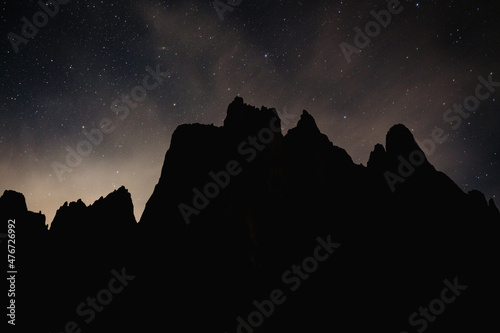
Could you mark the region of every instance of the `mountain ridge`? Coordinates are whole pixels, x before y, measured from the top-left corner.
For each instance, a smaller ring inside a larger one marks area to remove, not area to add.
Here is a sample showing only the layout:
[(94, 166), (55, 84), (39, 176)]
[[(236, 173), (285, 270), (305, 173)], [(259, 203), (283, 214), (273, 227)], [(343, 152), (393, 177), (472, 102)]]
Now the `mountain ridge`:
[[(171, 146), (169, 150), (176, 150), (178, 146), (178, 141), (190, 141), (187, 139), (199, 134), (204, 138), (212, 136), (219, 136), (225, 129), (233, 135), (243, 128), (243, 133), (249, 133), (256, 128), (260, 128), (274, 116), (278, 118), (279, 127), (281, 122), (275, 108), (268, 109), (264, 105), (261, 109), (245, 104), (243, 98), (237, 96), (227, 109), (227, 115), (221, 127), (196, 123), (179, 125), (172, 135)], [(396, 169), (393, 160), (392, 165), (388, 165), (388, 159), (394, 159), (401, 155), (408, 156), (411, 152), (418, 151), (425, 157), (424, 168), (430, 168), (435, 169), (428, 161), (423, 152), (406, 126), (402, 124), (395, 124), (387, 131), (385, 147), (378, 142), (370, 154), (367, 164), (367, 168), (378, 173)], [(302, 133), (300, 140), (308, 140), (312, 137), (317, 136), (334, 147), (337, 151), (344, 164), (354, 164), (350, 155), (342, 148), (333, 145), (326, 135), (320, 132), (312, 115), (304, 109), (296, 126), (290, 129), (283, 139), (288, 140), (298, 133)], [(498, 209), (493, 198), (487, 199), (484, 195), (480, 196), (475, 195), (476, 200), (482, 200), (483, 196), (487, 208), (495, 214)], [(82, 208), (81, 205), (87, 207), (80, 199), (75, 202), (68, 203), (76, 211)], [(67, 202), (58, 208), (58, 214), (61, 209), (70, 209)], [(12, 196), (9, 192), (18, 193), (14, 191), (6, 190), (2, 196)], [(117, 190), (110, 192), (108, 196), (123, 189), (127, 191), (123, 185)], [(163, 163), (160, 179), (166, 174)], [(23, 196), (24, 204), (19, 200), (15, 205), (27, 205)], [(95, 201), (91, 206), (104, 198), (103, 197)], [(477, 192), (482, 193), (476, 189), (468, 192)], [(51, 224), (56, 220), (57, 212)], [(465, 195), (469, 194), (460, 189)]]
[[(174, 131), (159, 179), (139, 221), (135, 219), (130, 192), (123, 186), (88, 206), (80, 200), (62, 205), (48, 231), (43, 214), (28, 212), (23, 194), (7, 191), (0, 198), (0, 216), (17, 220), (20, 241), (19, 258), (25, 273), (19, 277), (20, 290), (27, 291), (18, 297), (23, 313), (29, 313), (43, 330), (60, 331), (75, 314), (75, 308), (91, 294), (108, 304), (87, 327), (82, 318), (75, 318), (83, 330), (101, 332), (120, 329), (153, 330), (161, 323), (173, 328), (182, 325), (185, 331), (200, 331), (212, 326), (229, 333), (255, 312), (255, 304), (267, 304), (271, 291), (281, 290), (288, 301), (261, 325), (252, 327), (254, 333), (297, 330), (320, 331), (332, 326), (355, 332), (373, 328), (373, 323), (393, 332), (407, 327), (409, 314), (433, 297), (436, 285), (458, 276), (460, 283), (471, 287), (450, 316), (432, 325), (439, 330), (444, 324), (449, 330), (486, 328), (496, 320), (496, 308), (486, 309), (476, 306), (499, 293), (489, 289), (500, 277), (491, 263), (497, 261), (500, 214), (493, 200), (478, 191), (464, 192), (448, 177), (430, 164), (408, 129), (400, 124), (391, 127), (386, 137), (386, 147), (376, 144), (367, 165), (356, 164), (345, 150), (334, 145), (318, 128), (312, 115), (304, 110), (296, 126), (283, 135), (279, 116), (275, 109), (252, 107), (238, 97), (228, 106), (228, 115), (223, 126), (192, 124), (181, 125)], [(110, 305), (102, 290), (107, 284), (106, 278), (121, 270), (135, 278)], [(317, 245), (317, 239), (326, 239), (340, 246), (317, 271), (310, 256)], [(46, 307), (40, 308), (32, 299), (46, 299)], [(302, 287), (297, 291), (288, 289), (287, 281)], [(392, 306), (391, 317), (382, 304)], [(144, 306), (154, 301), (157, 306)], [(334, 299), (323, 303), (318, 299)]]

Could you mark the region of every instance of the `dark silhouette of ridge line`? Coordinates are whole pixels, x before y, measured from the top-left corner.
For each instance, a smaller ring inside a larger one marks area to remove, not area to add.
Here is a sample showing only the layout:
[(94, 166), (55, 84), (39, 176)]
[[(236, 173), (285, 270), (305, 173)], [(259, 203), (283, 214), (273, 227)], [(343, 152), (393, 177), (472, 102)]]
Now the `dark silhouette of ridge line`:
[[(457, 281), (467, 288), (450, 303), (446, 303), (446, 314), (431, 322), (426, 320), (429, 332), (484, 331), (495, 325), (499, 307), (488, 302), (500, 296), (494, 286), (500, 277), (492, 262), (498, 262), (500, 214), (493, 200), (476, 190), (465, 193), (447, 176), (433, 167), (425, 157), (417, 161), (421, 150), (410, 131), (401, 123), (389, 128), (384, 145), (376, 144), (366, 166), (356, 164), (345, 150), (333, 144), (319, 129), (312, 115), (304, 110), (296, 125), (283, 135), (278, 112), (273, 108), (249, 106), (238, 96), (229, 104), (223, 125), (183, 124), (174, 131), (157, 184), (137, 224), (130, 192), (123, 186), (88, 206), (81, 200), (62, 204), (48, 231), (43, 214), (29, 212), (23, 194), (6, 190), (0, 199), (1, 220), (16, 219), (16, 260), (23, 269), (17, 280), (18, 328), (62, 332), (69, 323), (85, 332), (108, 332), (112, 330), (152, 331), (159, 327), (194, 332), (211, 329), (223, 332), (325, 331), (356, 332), (378, 329), (395, 332), (418, 330), (422, 324), (409, 323), (409, 316), (441, 295), (444, 281)], [(341, 246), (326, 259), (316, 239), (328, 239)], [(181, 203), (192, 205), (195, 211), (188, 226), (179, 209)], [(117, 271), (136, 277), (122, 289), (118, 287)], [(393, 192), (387, 182), (388, 172), (401, 178)], [(230, 175), (227, 168), (230, 161), (241, 171)], [(281, 291), (283, 303), (272, 303)], [(260, 312), (263, 322), (256, 324)]]

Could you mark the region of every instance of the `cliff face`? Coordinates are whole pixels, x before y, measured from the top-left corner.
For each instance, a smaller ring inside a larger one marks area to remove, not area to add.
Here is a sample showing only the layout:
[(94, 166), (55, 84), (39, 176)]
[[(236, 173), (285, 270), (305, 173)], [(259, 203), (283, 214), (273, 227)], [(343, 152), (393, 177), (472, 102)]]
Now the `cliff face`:
[[(159, 180), (140, 220), (136, 224), (130, 193), (123, 187), (87, 206), (81, 201), (66, 203), (58, 210), (50, 230), (46, 230), (43, 215), (28, 212), (23, 195), (7, 190), (0, 199), (0, 213), (4, 219), (19, 215), (19, 226), (33, 236), (24, 256), (31, 273), (24, 283), (33, 296), (49, 300), (44, 310), (32, 308), (48, 330), (59, 331), (69, 319), (74, 317), (76, 305), (106, 286), (112, 269), (122, 269), (138, 277), (127, 288), (94, 322), (87, 324), (78, 318), (81, 328), (90, 331), (129, 329), (140, 331), (181, 326), (187, 332), (211, 329), (234, 332), (240, 324), (238, 317), (246, 318), (255, 310), (255, 301), (269, 300), (271, 291), (282, 290), (287, 301), (260, 325), (250, 329), (255, 332), (304, 330), (313, 332), (328, 329), (344, 332), (373, 329), (373, 325), (392, 331), (408, 329), (408, 315), (439, 295), (443, 279), (457, 279), (469, 287), (465, 301), (450, 316), (434, 326), (445, 331), (486, 327), (495, 320), (496, 310), (476, 307), (497, 294), (489, 289), (499, 278), (491, 263), (498, 260), (498, 236), (500, 215), (493, 202), (477, 191), (465, 193), (445, 175), (431, 165), (407, 128), (399, 123), (388, 131), (385, 146), (377, 144), (370, 156), (367, 167), (355, 164), (345, 150), (334, 145), (318, 128), (312, 115), (304, 110), (296, 126), (283, 135), (277, 110), (250, 106), (238, 97), (229, 105), (223, 127), (195, 124), (180, 125), (174, 132)], [(297, 271), (317, 252), (318, 238), (341, 245), (318, 270), (305, 267), (306, 271)], [(298, 292), (290, 285), (301, 286)], [(390, 304), (391, 315), (385, 311)]]
[[(357, 288), (363, 284), (362, 279), (369, 279), (377, 290), (356, 289), (335, 294), (342, 303), (329, 307), (340, 326), (347, 327), (349, 320), (356, 321), (355, 315), (343, 306), (348, 303), (355, 307), (351, 297), (362, 299), (365, 292), (373, 296), (363, 301), (367, 313), (372, 311), (383, 298), (402, 305), (398, 317), (408, 319), (407, 311), (431, 285), (427, 274), (442, 276), (461, 276), (472, 284), (488, 280), (494, 275), (487, 263), (495, 255), (499, 216), (497, 208), (477, 192), (465, 193), (445, 175), (431, 165), (407, 128), (399, 123), (388, 131), (385, 146), (376, 145), (367, 166), (356, 165), (345, 150), (334, 145), (319, 130), (312, 116), (305, 110), (296, 126), (283, 137), (274, 110), (263, 107), (259, 109), (244, 104), (240, 97), (228, 106), (228, 114), (223, 127), (187, 125), (178, 128), (166, 157), (161, 177), (141, 219), (140, 227), (155, 240), (155, 235), (168, 242), (155, 241), (154, 251), (182, 252), (184, 256), (173, 260), (182, 270), (189, 289), (180, 289), (176, 300), (182, 305), (184, 293), (199, 295), (199, 310), (206, 322), (223, 325), (224, 320), (213, 318), (208, 300), (218, 298), (224, 304), (250, 304), (259, 290), (273, 287), (263, 276), (280, 276), (292, 262), (306, 253), (317, 236), (332, 234), (349, 247), (340, 263), (325, 269), (325, 282), (309, 287), (308, 292), (320, 294), (341, 285)], [(287, 314), (293, 317), (305, 313), (310, 320), (294, 324), (309, 330), (311, 317), (324, 325), (325, 320), (312, 314), (324, 312), (321, 306), (314, 306), (314, 298), (299, 297)], [(227, 172), (231, 160), (237, 165), (237, 173), (218, 180), (227, 185), (221, 186), (212, 175)], [(222, 312), (237, 315), (231, 305)], [(416, 286), (403, 295), (396, 290)], [(223, 292), (234, 287), (240, 291), (236, 294)], [(466, 244), (471, 239), (475, 239), (472, 251)], [(193, 277), (202, 274), (203, 286)], [(368, 317), (380, 321), (376, 311)], [(312, 307), (306, 310), (300, 302)], [(408, 324), (401, 321), (399, 328)], [(206, 271), (218, 273), (205, 275)]]
[(14, 191), (6, 190), (0, 198), (0, 216), (3, 221), (10, 219), (20, 219), (18, 220), (28, 219), (30, 223), (23, 223), (18, 227), (23, 229), (23, 231), (29, 234), (33, 237), (44, 233), (47, 229), (45, 222), (45, 216), (40, 213), (35, 213), (28, 211), (24, 195)]
[[(416, 208), (423, 216), (410, 214), (409, 219), (422, 219), (430, 211), (435, 215), (457, 218), (479, 216), (489, 219), (499, 216), (496, 207), (484, 199), (466, 194), (445, 175), (431, 165), (407, 128), (400, 124), (394, 126), (388, 131), (385, 146), (377, 144), (370, 156), (367, 167), (355, 164), (345, 150), (333, 145), (326, 136), (319, 131), (314, 118), (305, 110), (296, 126), (283, 137), (279, 118), (274, 109), (256, 108), (245, 104), (240, 97), (236, 97), (227, 109), (227, 116), (222, 127), (194, 124), (180, 126), (173, 135), (170, 149), (167, 153), (160, 180), (146, 206), (140, 223), (146, 228), (161, 228), (183, 232), (188, 224), (198, 229), (198, 221), (211, 214), (226, 216), (229, 208), (241, 205), (265, 207), (265, 202), (272, 203), (264, 215), (270, 216), (269, 211), (283, 210), (280, 204), (287, 206), (284, 210), (292, 210), (303, 201), (311, 205), (320, 205), (317, 209), (327, 214), (325, 206), (356, 213), (365, 208), (373, 213), (379, 211), (385, 216), (399, 215)], [(242, 170), (236, 175), (230, 175), (231, 186), (220, 186), (211, 174), (224, 173), (230, 161), (235, 161), (235, 170)], [(212, 190), (210, 183), (216, 183), (215, 195), (205, 193), (205, 186)], [(484, 205), (473, 204), (474, 200), (484, 200)], [(280, 222), (274, 221), (264, 223), (273, 226)], [(162, 221), (157, 221), (156, 216), (162, 216)]]

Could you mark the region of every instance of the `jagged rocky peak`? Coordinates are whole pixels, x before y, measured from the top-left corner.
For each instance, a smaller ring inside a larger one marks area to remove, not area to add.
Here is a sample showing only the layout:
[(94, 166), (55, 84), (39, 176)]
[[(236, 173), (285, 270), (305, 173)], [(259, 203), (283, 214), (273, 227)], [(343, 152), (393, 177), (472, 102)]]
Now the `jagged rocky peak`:
[(93, 215), (99, 215), (94, 218), (101, 216), (113, 216), (115, 221), (108, 222), (111, 223), (136, 223), (135, 217), (133, 213), (134, 209), (131, 195), (127, 189), (123, 186), (121, 187), (113, 191), (104, 198), (102, 197), (90, 206)]
[(382, 171), (386, 166), (387, 161), (386, 160), (386, 153), (385, 149), (382, 144), (376, 144), (373, 151), (370, 154), (369, 159), (367, 163), (367, 167), (373, 169), (379, 170)]
[(176, 147), (180, 144), (192, 144), (196, 146), (197, 140), (203, 140), (207, 137), (211, 136), (217, 129), (213, 124), (209, 125), (195, 123), (193, 124), (182, 124), (177, 127), (172, 135), (171, 142), (171, 147)]
[(20, 213), (27, 211), (27, 207), (24, 195), (18, 192), (10, 190), (5, 190), (3, 194), (0, 198), (0, 209), (4, 208), (4, 210), (8, 208), (10, 212)]
[(51, 224), (50, 229), (52, 231), (64, 231), (66, 225), (72, 221), (72, 220), (85, 218), (86, 209), (87, 207), (85, 203), (80, 199), (78, 201), (69, 203), (66, 201), (57, 211)]
[(68, 204), (67, 200), (57, 211), (55, 217), (59, 215), (65, 215), (69, 213), (67, 212), (81, 212), (83, 209), (87, 208), (86, 204), (80, 199), (79, 199), (75, 202), (69, 202)]
[(382, 144), (376, 144), (374, 147), (374, 151), (371, 153), (374, 153), (376, 155), (385, 154), (385, 149)]
[(481, 192), (477, 190), (472, 190), (468, 192), (468, 195), (472, 203), (476, 205), (478, 207), (485, 208), (488, 206), (488, 202), (484, 194)]
[[(285, 145), (285, 149), (292, 158), (296, 159), (294, 163), (303, 163), (299, 161), (311, 161), (309, 160), (325, 161), (331, 167), (339, 168), (344, 167), (351, 168), (354, 164), (352, 158), (344, 149), (334, 145), (327, 136), (320, 131), (314, 118), (308, 111), (304, 110), (303, 111), (296, 127), (289, 129), (284, 139)], [(315, 172), (318, 170), (312, 170), (309, 172)], [(318, 167), (323, 169), (324, 165)]]
[(488, 207), (492, 216), (493, 216), (498, 220), (500, 220), (500, 212), (495, 203), (494, 199), (492, 198), (490, 198), (488, 202)]
[(75, 202), (71, 202), (69, 205), (70, 208), (85, 208), (86, 206), (86, 204), (80, 199), (79, 199)]
[(270, 123), (275, 117), (279, 120), (273, 125), (276, 127), (281, 128), (281, 120), (277, 114), (276, 110), (273, 108), (268, 108), (263, 105), (260, 109), (251, 105), (245, 104), (243, 98), (237, 96), (228, 106), (226, 118), (225, 118), (223, 127), (230, 132), (235, 132), (237, 131), (247, 133), (255, 132), (263, 128), (270, 128)]
[(34, 235), (34, 233), (46, 231), (45, 216), (41, 212), (39, 213), (32, 212), (28, 210), (25, 198), (23, 194), (12, 190), (6, 190), (0, 198), (0, 219), (6, 222), (11, 219), (18, 220), (18, 227), (23, 228), (23, 232), (27, 232)]
[(132, 202), (130, 193), (129, 192), (123, 185), (121, 187), (115, 190), (107, 195), (106, 198), (100, 197), (93, 205), (103, 202), (107, 200), (109, 201), (111, 200), (115, 201), (118, 200), (124, 202)]
[(304, 109), (300, 119), (297, 124), (297, 128), (304, 131), (310, 131), (315, 133), (319, 133), (320, 132), (319, 128), (318, 128), (315, 120), (311, 114), (310, 114), (305, 110)]
[(92, 204), (88, 206), (80, 199), (75, 202), (66, 202), (58, 210), (51, 225), (51, 230), (57, 232), (65, 231), (70, 232), (80, 231), (87, 228), (92, 224), (96, 223), (96, 221), (101, 221), (100, 227), (113, 224), (129, 224), (136, 222), (133, 212), (133, 205), (131, 196), (128, 190), (123, 185), (120, 188), (112, 192), (105, 197), (101, 197)]
[(245, 104), (243, 98), (237, 96), (229, 105), (227, 109), (227, 113), (226, 117), (224, 121), (224, 127), (230, 127), (237, 126), (247, 117), (251, 114), (255, 114), (259, 110), (252, 106)]
[(287, 134), (288, 138), (292, 137), (296, 137), (301, 140), (308, 140), (311, 138), (322, 137), (322, 140), (326, 139), (326, 141), (329, 141), (327, 137), (323, 134), (320, 131), (313, 116), (305, 110), (304, 110), (298, 122), (296, 127), (289, 130)]
[(495, 202), (493, 198), (490, 198), (488, 202), (489, 207), (495, 208), (495, 209), (497, 208)]
[(405, 125), (401, 124), (398, 124), (391, 127), (386, 136), (386, 151), (389, 158), (395, 158), (400, 155), (404, 157), (408, 157), (411, 153), (418, 152), (424, 157), (427, 162), (425, 155), (421, 148), (418, 145), (413, 135), (409, 129)]
[(492, 217), (497, 219), (500, 218), (500, 213), (494, 202), (493, 197), (488, 200), (487, 200), (485, 195), (481, 192), (477, 190), (473, 190), (468, 192), (468, 196), (471, 204), (479, 210), (487, 210)]

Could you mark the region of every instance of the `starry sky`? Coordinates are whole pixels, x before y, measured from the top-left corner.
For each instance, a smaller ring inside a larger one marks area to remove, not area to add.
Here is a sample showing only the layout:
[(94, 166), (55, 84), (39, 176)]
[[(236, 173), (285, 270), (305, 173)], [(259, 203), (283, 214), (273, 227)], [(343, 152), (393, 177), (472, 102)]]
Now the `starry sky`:
[[(58, 7), (48, 5), (46, 14), (41, 14), (43, 1), (1, 1), (0, 84), (0, 191), (11, 189), (24, 193), (30, 210), (44, 212), (50, 224), (58, 207), (66, 201), (83, 200), (87, 205), (124, 184), (131, 192), (138, 220), (158, 180), (171, 135), (179, 124), (196, 122), (221, 126), (229, 103), (239, 94), (250, 105), (274, 107), (280, 112), (298, 116), (284, 130), (294, 126), (304, 108), (314, 116), (320, 129), (336, 145), (346, 149), (356, 163), (366, 163), (376, 142), (385, 144), (385, 134), (396, 122), (405, 124), (419, 141), (431, 140), (433, 131), (442, 131), (447, 141), (435, 143), (435, 149), (428, 157), (438, 170), (445, 171), (465, 192), (477, 188), (500, 204), (500, 131), (500, 86), (480, 89), (482, 99), (477, 106), (473, 102), (480, 76), (485, 80), (500, 81), (500, 30), (497, 25), (500, 14), (500, 2), (491, 0), (433, 1), (283, 1), (239, 0), (223, 1), (113, 0), (94, 1), (60, 0)], [(452, 109), (465, 101), (473, 111), (457, 112)], [(392, 18), (381, 15), (378, 30), (374, 14), (389, 10)], [(74, 153), (67, 162), (68, 149)], [(75, 158), (79, 148), (83, 156)], [(94, 130), (103, 129), (100, 136)]]

